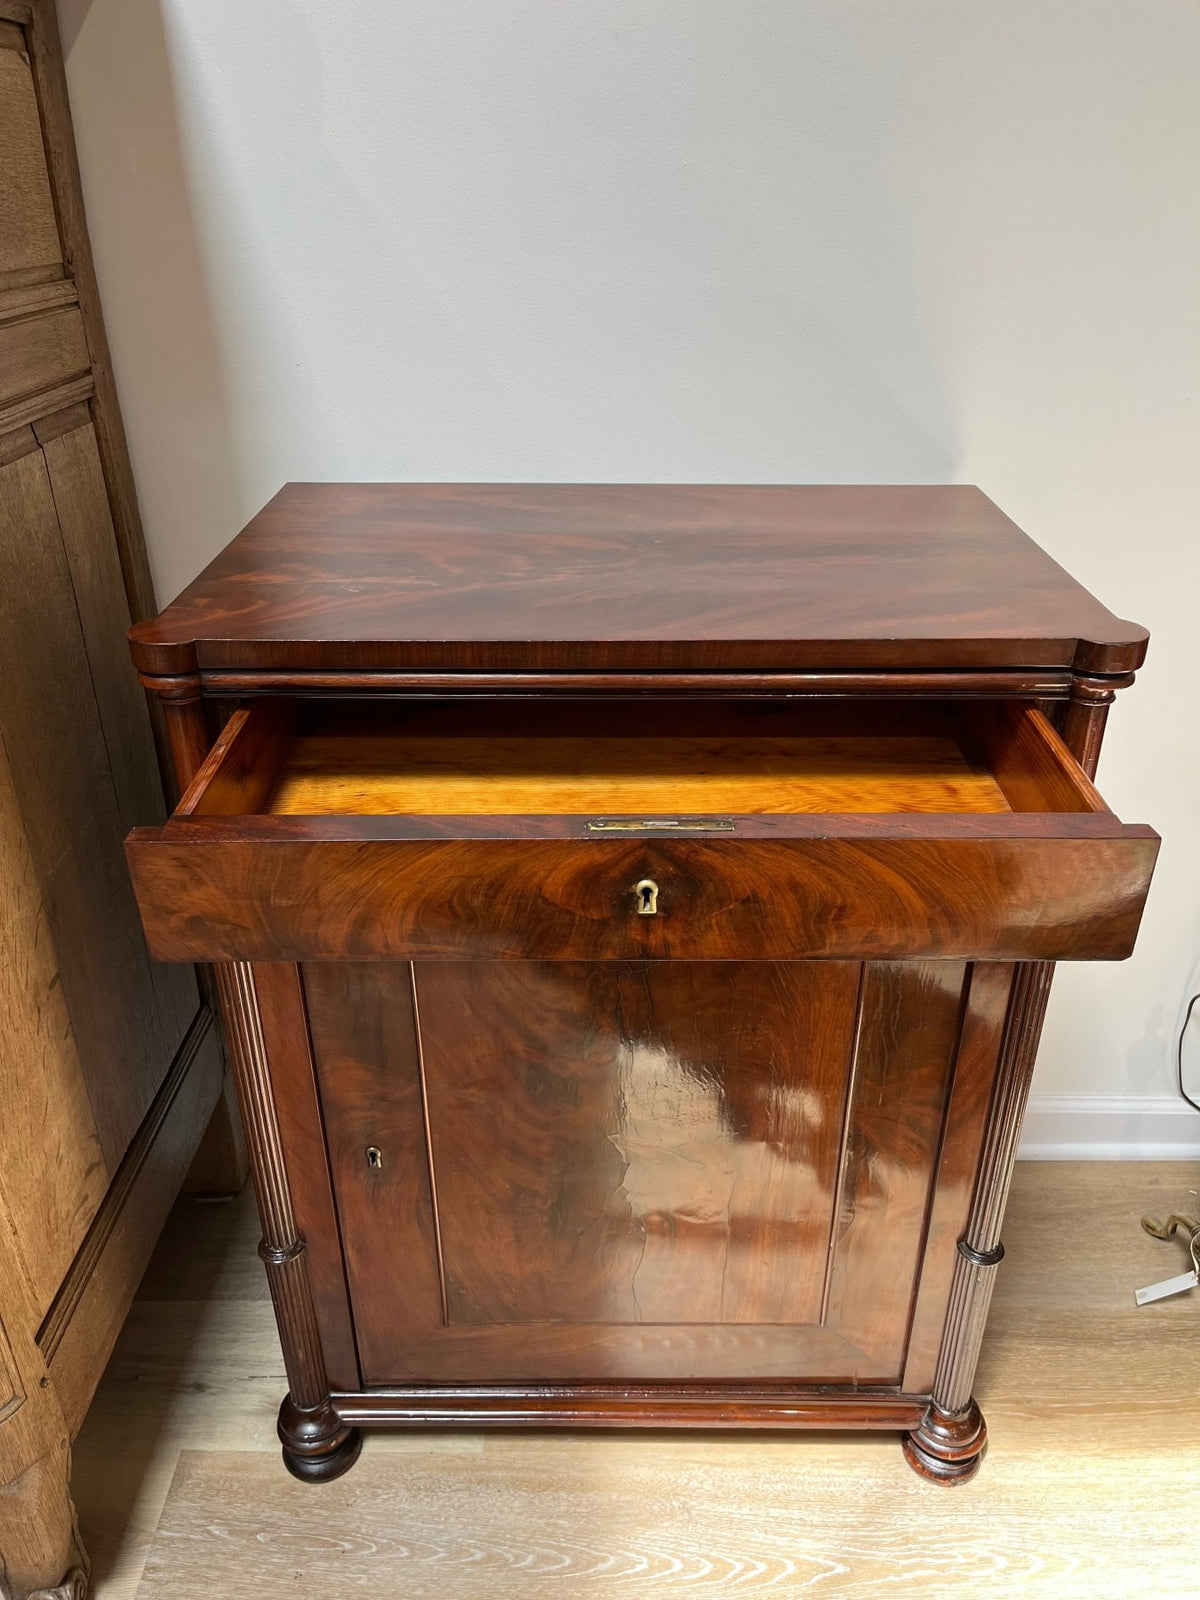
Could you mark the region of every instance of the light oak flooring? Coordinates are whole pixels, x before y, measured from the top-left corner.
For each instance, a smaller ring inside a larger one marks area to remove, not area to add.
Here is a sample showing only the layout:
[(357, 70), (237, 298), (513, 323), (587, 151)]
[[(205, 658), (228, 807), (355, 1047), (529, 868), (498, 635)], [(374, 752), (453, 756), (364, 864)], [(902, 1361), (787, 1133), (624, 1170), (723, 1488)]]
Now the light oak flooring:
[(895, 1439), (848, 1436), (372, 1436), (352, 1473), (330, 1486), (301, 1486), (282, 1471), (272, 1430), (284, 1375), (255, 1246), (258, 1234), (250, 1196), (220, 1207), (185, 1200), (177, 1207), (75, 1448), (75, 1490), (100, 1600), (274, 1600), (278, 1597), (360, 1595), (448, 1600), (680, 1595), (873, 1596), (1200, 1597), (1195, 1527), (1200, 1498), (1200, 1291), (1137, 1311), (1133, 1288), (1185, 1269), (1183, 1245), (1150, 1240), (1138, 1228), (1142, 1212), (1198, 1211), (1196, 1164), (1021, 1164), (1005, 1230), (1006, 1249), (976, 1391), (990, 1426), (991, 1450), (975, 1482), (949, 1490), (922, 1484), (903, 1462)]

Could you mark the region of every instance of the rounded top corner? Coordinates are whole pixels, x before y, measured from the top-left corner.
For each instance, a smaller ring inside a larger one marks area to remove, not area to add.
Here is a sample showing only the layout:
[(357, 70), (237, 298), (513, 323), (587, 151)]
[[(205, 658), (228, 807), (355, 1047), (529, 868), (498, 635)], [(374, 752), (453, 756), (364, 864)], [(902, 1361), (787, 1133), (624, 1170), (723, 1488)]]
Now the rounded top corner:
[(126, 633), (132, 662), (139, 674), (154, 676), (172, 676), (190, 675), (199, 671), (195, 642), (164, 641), (158, 633), (158, 619), (146, 619), (133, 625)]
[(1117, 621), (1113, 637), (1106, 639), (1080, 639), (1077, 645), (1073, 665), (1076, 672), (1109, 676), (1118, 676), (1135, 672), (1145, 662), (1149, 641), (1149, 631), (1140, 625), (1130, 622)]

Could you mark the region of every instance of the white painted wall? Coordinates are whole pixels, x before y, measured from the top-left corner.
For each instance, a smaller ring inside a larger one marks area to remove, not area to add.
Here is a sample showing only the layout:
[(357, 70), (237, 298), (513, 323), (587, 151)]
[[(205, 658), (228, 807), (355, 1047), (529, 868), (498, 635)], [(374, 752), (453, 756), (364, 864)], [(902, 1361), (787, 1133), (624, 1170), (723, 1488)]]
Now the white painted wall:
[(1150, 663), (1114, 714), (1102, 776), (1111, 803), (1129, 819), (1155, 822), (1167, 840), (1138, 952), (1129, 964), (1060, 972), (1036, 1084), (1045, 1116), (1032, 1130), (1041, 1146), (1200, 1147), (1200, 1117), (1172, 1115), (1172, 1040), (1200, 952), (1197, 482), (1200, 463), (1200, 6), (1153, 0), (444, 0), (59, 0), (91, 230), (159, 594), (169, 600), (286, 478), (975, 481), (1115, 609), (1152, 628)]

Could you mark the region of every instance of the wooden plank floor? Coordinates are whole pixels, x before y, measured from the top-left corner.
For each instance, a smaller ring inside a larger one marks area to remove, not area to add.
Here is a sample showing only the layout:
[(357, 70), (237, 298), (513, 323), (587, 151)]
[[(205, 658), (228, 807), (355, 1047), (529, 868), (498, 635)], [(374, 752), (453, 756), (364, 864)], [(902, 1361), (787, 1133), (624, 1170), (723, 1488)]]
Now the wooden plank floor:
[(1196, 1597), (1200, 1591), (1192, 1531), (1200, 1498), (1200, 1293), (1135, 1310), (1133, 1287), (1183, 1270), (1182, 1249), (1141, 1234), (1142, 1212), (1198, 1211), (1196, 1164), (1024, 1164), (1019, 1166), (1005, 1231), (1008, 1259), (1001, 1270), (977, 1392), (991, 1428), (991, 1450), (975, 1482), (949, 1490), (925, 1485), (904, 1465), (895, 1440), (805, 1435), (799, 1437), (375, 1435), (351, 1474), (327, 1487), (301, 1486), (283, 1472), (273, 1435), (274, 1415), (284, 1384), (249, 1195), (222, 1208), (181, 1201), (148, 1274), (75, 1450), (76, 1495), (99, 1600), (253, 1600), (362, 1593), (413, 1600), (641, 1595), (920, 1596)]

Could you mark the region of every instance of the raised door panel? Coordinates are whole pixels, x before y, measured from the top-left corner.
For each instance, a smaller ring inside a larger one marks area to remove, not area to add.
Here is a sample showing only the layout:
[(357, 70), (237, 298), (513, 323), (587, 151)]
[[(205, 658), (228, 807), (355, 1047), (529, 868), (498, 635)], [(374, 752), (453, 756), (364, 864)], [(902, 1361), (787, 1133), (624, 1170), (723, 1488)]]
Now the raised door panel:
[(44, 149), (38, 104), (24, 33), (14, 24), (0, 23), (0, 289), (61, 275), (61, 249)]
[[(145, 693), (129, 668), (127, 638), (129, 614), (113, 522), (90, 408), (83, 403), (35, 425), (50, 481), (88, 663), (88, 668), (122, 827), (127, 829), (164, 818), (166, 809)], [(188, 968), (152, 962), (150, 972), (168, 1054), (174, 1054), (192, 1020), (198, 1000), (194, 975)]]
[(464, 970), (430, 963), (415, 969), (449, 1323), (818, 1324), (838, 1159), (842, 1096), (852, 1048), (856, 965), (678, 963), (575, 965), (482, 963)]
[(742, 1379), (898, 1384), (916, 1288), (966, 971), (960, 963), (860, 967), (857, 963), (478, 963), (307, 965), (304, 980), (360, 1356), (366, 1383)]
[(19, 319), (0, 325), (0, 406), (24, 399), (42, 390), (55, 389), (71, 380), (84, 377), (89, 372), (90, 360), (81, 316), (77, 305)]
[(43, 900), (13, 786), (5, 749), (0, 747), (0, 1093), (3, 1157), (0, 1167), (0, 1196), (23, 1243), (39, 1317), (46, 1312), (107, 1188), (108, 1174), (84, 1081)]
[(120, 849), (124, 827), (76, 593), (45, 458), (36, 446), (0, 468), (0, 728), (55, 950), (79, 1056), (108, 1169), (114, 1171), (164, 1076), (183, 1029), (165, 1028)]

